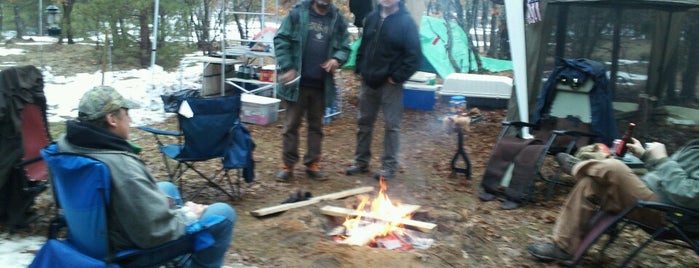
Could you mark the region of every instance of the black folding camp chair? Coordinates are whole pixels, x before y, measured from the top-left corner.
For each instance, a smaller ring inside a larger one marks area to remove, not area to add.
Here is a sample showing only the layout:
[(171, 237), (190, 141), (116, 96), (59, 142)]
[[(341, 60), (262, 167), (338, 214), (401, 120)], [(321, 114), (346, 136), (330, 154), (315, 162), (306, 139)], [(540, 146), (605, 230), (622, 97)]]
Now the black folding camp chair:
[[(609, 235), (609, 238), (599, 252), (602, 253), (615, 241), (620, 233), (628, 226), (636, 226), (649, 234), (648, 238), (635, 247), (621, 263), (619, 267), (624, 267), (628, 265), (633, 258), (644, 248), (654, 241), (659, 241), (674, 245), (692, 249), (695, 253), (699, 255), (699, 211), (689, 209), (664, 203), (639, 200), (634, 204), (618, 214), (614, 214), (606, 212), (600, 212), (595, 218), (591, 224), (590, 229), (582, 241), (580, 246), (574, 254), (571, 267), (573, 267), (579, 264), (590, 247), (595, 244), (597, 240), (605, 234)], [(640, 220), (629, 218), (628, 215), (633, 212), (642, 209), (656, 210), (664, 213), (665, 224), (658, 227), (649, 225)]]
[[(547, 198), (550, 198), (556, 185), (572, 185), (559, 179), (561, 172), (551, 175), (542, 174), (541, 168), (547, 155), (554, 155), (560, 152), (573, 153), (580, 147), (595, 142), (611, 145), (613, 138), (617, 135), (608, 81), (602, 64), (586, 59), (560, 60), (541, 91), (531, 123), (523, 122), (503, 122), (504, 127), (499, 136), (495, 145), (482, 180), (480, 196), (482, 200), (491, 200), (498, 195), (516, 203), (524, 203), (533, 199), (535, 188), (535, 178), (541, 178), (548, 184)], [(531, 130), (534, 138), (526, 138), (523, 132), (525, 127)]]
[[(241, 178), (250, 183), (254, 178), (252, 156), (253, 145), (246, 127), (240, 122), (239, 117), (241, 106), (241, 95), (235, 95), (209, 98), (185, 97), (177, 100), (179, 108), (178, 119), (180, 131), (158, 130), (144, 125), (137, 128), (154, 134), (170, 179), (182, 188), (183, 184), (182, 176), (188, 171), (192, 171), (208, 183), (199, 187), (188, 199), (193, 199), (209, 185), (219, 190), (233, 199), (240, 197)], [(220, 167), (207, 176), (208, 171), (202, 168), (213, 166), (208, 160), (216, 159), (221, 161)], [(177, 137), (178, 143), (169, 144), (162, 138), (166, 136)], [(172, 159), (176, 162), (175, 167), (171, 166)]]
[(47, 108), (42, 74), (35, 66), (21, 66), (8, 68), (0, 72), (0, 121), (1, 125), (0, 134), (0, 191), (0, 222), (4, 221), (11, 229), (24, 226), (36, 219), (37, 215), (33, 210), (34, 198), (48, 188), (48, 173), (46, 165), (39, 154), (40, 149), (47, 145), (51, 140), (46, 114)]

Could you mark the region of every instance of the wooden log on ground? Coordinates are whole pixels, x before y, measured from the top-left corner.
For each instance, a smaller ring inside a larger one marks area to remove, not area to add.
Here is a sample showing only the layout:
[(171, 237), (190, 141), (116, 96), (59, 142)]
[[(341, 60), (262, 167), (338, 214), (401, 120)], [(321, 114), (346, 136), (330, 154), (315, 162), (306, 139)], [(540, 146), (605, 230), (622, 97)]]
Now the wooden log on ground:
[(251, 215), (258, 217), (264, 216), (284, 211), (291, 209), (305, 206), (318, 203), (325, 200), (332, 200), (344, 198), (350, 196), (369, 192), (374, 191), (374, 187), (368, 186), (343, 191), (329, 194), (313, 197), (308, 200), (298, 202), (282, 204), (270, 207), (260, 209), (250, 212)]
[[(358, 216), (375, 219), (387, 221), (391, 221), (394, 219), (388, 219), (382, 215), (377, 215), (367, 212), (360, 211), (338, 207), (330, 206), (325, 206), (321, 209), (321, 213), (326, 215), (337, 216)], [(424, 222), (408, 219), (401, 219), (396, 222), (403, 225), (408, 226), (414, 227), (423, 232), (428, 233), (432, 231), (437, 225), (433, 223)]]

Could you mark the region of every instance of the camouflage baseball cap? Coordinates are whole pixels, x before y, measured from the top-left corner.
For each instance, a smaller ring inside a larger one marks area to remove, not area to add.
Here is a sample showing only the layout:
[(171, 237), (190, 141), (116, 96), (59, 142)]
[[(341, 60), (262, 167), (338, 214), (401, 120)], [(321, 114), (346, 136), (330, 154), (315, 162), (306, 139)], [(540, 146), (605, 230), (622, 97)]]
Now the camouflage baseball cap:
[(80, 118), (84, 118), (88, 120), (92, 120), (97, 119), (122, 108), (132, 109), (140, 107), (135, 103), (126, 99), (113, 88), (109, 86), (97, 86), (85, 92), (80, 100), (78, 109)]

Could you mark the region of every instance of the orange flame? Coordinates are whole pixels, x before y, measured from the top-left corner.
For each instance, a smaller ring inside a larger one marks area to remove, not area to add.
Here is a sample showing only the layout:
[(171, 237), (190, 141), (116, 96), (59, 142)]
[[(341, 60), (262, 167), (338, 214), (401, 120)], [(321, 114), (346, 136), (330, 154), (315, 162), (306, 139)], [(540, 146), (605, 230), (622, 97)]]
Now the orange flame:
[[(402, 232), (402, 225), (399, 220), (410, 218), (412, 211), (398, 203), (394, 204), (385, 192), (387, 188), (382, 176), (379, 181), (380, 189), (378, 195), (375, 199), (370, 201), (368, 197), (362, 195), (360, 203), (357, 207), (357, 212), (366, 212), (372, 217), (364, 217), (365, 213), (360, 213), (356, 216), (348, 216), (343, 224), (346, 229), (347, 237), (344, 242), (351, 244), (364, 244), (375, 241), (376, 238), (385, 236), (393, 232)], [(370, 204), (370, 209), (367, 211), (366, 206)]]

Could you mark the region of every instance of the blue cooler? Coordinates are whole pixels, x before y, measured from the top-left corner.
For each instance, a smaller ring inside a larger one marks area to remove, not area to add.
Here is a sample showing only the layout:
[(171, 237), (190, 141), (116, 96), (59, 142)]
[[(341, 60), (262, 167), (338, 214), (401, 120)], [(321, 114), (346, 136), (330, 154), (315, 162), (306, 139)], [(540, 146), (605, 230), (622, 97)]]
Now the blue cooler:
[(403, 104), (404, 108), (419, 110), (434, 110), (435, 103), (436, 99), (436, 93), (438, 86), (432, 85), (419, 84), (406, 83), (404, 86), (404, 93)]

